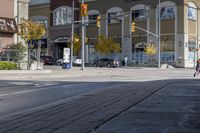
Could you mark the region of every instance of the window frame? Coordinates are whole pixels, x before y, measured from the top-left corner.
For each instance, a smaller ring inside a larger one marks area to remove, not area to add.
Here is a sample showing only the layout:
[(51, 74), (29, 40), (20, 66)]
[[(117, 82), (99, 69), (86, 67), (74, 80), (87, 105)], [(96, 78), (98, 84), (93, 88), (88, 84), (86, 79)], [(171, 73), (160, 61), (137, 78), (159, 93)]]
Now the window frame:
[[(112, 12), (108, 12), (107, 14), (107, 18), (109, 18), (107, 20), (108, 24), (115, 24), (122, 23), (122, 17), (118, 17), (118, 16), (123, 14), (123, 11), (116, 11)], [(113, 16), (110, 17), (111, 13)], [(119, 14), (118, 15), (118, 13), (119, 13)]]
[[(188, 19), (191, 20), (197, 21), (197, 8), (193, 7), (189, 5), (188, 6)], [(190, 17), (189, 15), (189, 9), (193, 9), (195, 12), (195, 16), (191, 15)]]
[[(135, 22), (142, 21), (146, 21), (147, 17), (146, 16), (146, 10), (144, 9), (135, 9), (137, 10), (132, 10), (132, 21), (137, 21)], [(138, 12), (138, 17), (134, 17), (137, 15), (133, 15), (137, 12)], [(141, 11), (143, 11), (143, 15), (140, 15)]]
[[(91, 14), (87, 16), (87, 20), (89, 20), (89, 25), (96, 25), (96, 21), (98, 16), (100, 16), (100, 14)], [(93, 16), (91, 17), (91, 16)], [(91, 19), (91, 18), (93, 18)], [(95, 16), (95, 17), (94, 16)], [(91, 21), (91, 22), (90, 21)]]
[[(163, 20), (171, 20), (175, 19), (175, 10), (174, 6), (164, 6), (166, 7), (161, 7), (160, 10), (160, 19)], [(168, 12), (169, 9), (172, 9), (173, 10), (173, 14), (172, 15), (174, 16), (170, 17), (168, 17), (172, 14), (168, 14)], [(164, 11), (165, 14), (166, 12), (167, 14), (164, 15), (166, 16), (162, 17), (161, 12), (162, 14), (162, 9), (166, 9)]]
[[(72, 7), (68, 6), (63, 6), (56, 8), (53, 12), (53, 25), (55, 26), (64, 25), (71, 24), (72, 22)], [(58, 21), (57, 19), (58, 17)]]

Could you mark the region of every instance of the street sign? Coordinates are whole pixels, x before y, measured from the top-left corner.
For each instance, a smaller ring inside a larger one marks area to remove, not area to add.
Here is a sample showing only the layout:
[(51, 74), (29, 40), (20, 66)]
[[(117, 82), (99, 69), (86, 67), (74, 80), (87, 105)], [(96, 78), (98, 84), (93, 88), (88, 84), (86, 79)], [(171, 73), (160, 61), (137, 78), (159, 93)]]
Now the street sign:
[(64, 48), (63, 55), (64, 55), (63, 58), (63, 62), (66, 63), (70, 63), (70, 48)]

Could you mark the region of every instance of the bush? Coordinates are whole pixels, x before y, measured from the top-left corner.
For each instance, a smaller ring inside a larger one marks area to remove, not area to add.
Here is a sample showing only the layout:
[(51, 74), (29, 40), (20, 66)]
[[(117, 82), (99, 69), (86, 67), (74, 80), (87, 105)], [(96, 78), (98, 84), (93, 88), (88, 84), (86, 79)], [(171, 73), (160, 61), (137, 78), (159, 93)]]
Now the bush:
[(19, 69), (17, 66), (17, 64), (12, 62), (0, 62), (0, 70), (15, 70)]

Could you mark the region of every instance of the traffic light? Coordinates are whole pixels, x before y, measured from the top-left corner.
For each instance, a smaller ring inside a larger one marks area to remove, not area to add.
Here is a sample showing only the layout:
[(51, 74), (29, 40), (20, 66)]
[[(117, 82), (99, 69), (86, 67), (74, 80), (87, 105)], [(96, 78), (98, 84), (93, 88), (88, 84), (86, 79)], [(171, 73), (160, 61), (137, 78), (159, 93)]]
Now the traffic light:
[(100, 22), (101, 18), (102, 17), (98, 16), (96, 22), (97, 27), (100, 27)]
[(88, 16), (88, 5), (86, 4), (81, 4), (81, 16), (83, 17)]
[(85, 42), (88, 43), (89, 42), (89, 38), (87, 37), (85, 37)]
[(134, 20), (132, 23), (132, 27), (130, 28), (132, 28), (132, 32), (135, 32), (135, 28), (136, 28)]

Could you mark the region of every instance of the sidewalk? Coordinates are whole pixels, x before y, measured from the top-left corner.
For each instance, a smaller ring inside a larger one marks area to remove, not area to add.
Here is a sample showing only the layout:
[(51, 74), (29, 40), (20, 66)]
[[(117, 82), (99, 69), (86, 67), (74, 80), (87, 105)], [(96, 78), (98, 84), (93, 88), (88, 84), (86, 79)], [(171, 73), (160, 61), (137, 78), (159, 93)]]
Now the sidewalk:
[(118, 133), (162, 133), (160, 132), (170, 133), (178, 132), (185, 133), (199, 133), (200, 129), (199, 125), (200, 123), (200, 85), (198, 80), (166, 80), (162, 81), (146, 82), (143, 84), (137, 82), (106, 89), (95, 91), (75, 97), (63, 100), (56, 103), (35, 109), (26, 111), (21, 113), (5, 117), (0, 119), (0, 133), (111, 133), (109, 132)]
[(190, 78), (188, 79), (194, 78), (193, 76), (194, 70), (190, 69), (182, 69), (184, 68), (177, 69), (179, 68), (173, 69), (168, 69), (148, 68), (141, 68), (143, 67), (137, 68), (128, 67), (126, 68), (99, 68), (87, 67), (83, 70), (82, 71), (80, 67), (73, 67), (72, 69), (68, 69), (54, 68), (42, 70), (36, 70), (32, 71), (28, 70), (22, 70), (0, 71), (0, 80), (57, 80), (61, 81), (66, 80), (71, 80), (76, 81), (77, 78), (80, 81), (90, 79), (88, 80), (95, 81), (130, 81), (155, 79), (156, 80), (163, 79), (167, 79), (176, 78), (174, 79), (181, 78)]

